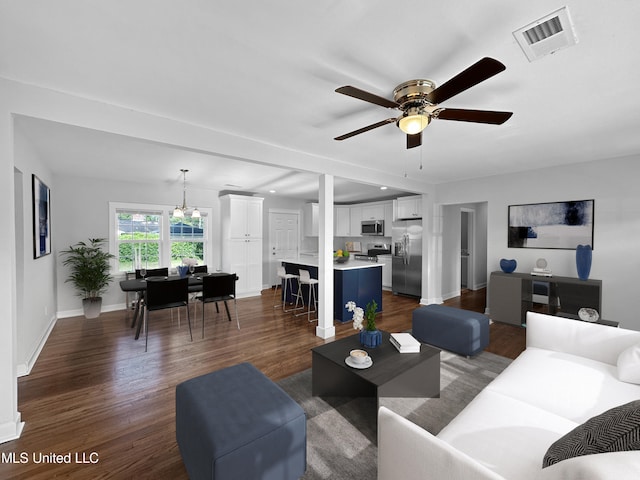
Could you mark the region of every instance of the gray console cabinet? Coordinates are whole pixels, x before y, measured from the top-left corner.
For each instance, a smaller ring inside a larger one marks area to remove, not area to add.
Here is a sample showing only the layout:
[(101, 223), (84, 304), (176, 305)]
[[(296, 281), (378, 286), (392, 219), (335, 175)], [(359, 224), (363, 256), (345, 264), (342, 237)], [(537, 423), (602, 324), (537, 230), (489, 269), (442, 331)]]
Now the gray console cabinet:
[[(549, 277), (537, 276), (521, 273), (506, 273), (498, 271), (491, 273), (489, 288), (489, 302), (490, 316), (493, 321), (516, 325), (525, 325), (527, 311), (536, 311), (571, 318), (578, 319), (578, 310), (583, 307), (596, 309), (602, 318), (602, 281), (591, 279), (584, 281), (577, 278), (555, 276)], [(546, 299), (541, 303), (540, 298)]]

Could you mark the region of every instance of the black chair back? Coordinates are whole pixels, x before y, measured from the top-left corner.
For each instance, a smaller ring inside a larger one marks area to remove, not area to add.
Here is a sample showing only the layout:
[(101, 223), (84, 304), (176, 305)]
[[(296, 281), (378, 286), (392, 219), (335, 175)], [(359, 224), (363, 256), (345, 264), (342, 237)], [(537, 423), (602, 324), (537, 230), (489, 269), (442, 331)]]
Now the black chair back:
[[(165, 268), (147, 269), (146, 272), (146, 277), (163, 276), (165, 277), (168, 276), (168, 267), (163, 267)], [(141, 280), (142, 276), (139, 269), (135, 269), (135, 278)]]
[(194, 273), (208, 273), (208, 269), (207, 265), (198, 265), (194, 266)]
[(150, 279), (147, 281), (146, 298), (145, 304), (148, 310), (153, 311), (168, 308), (173, 308), (187, 305), (189, 296), (188, 285), (188, 278), (171, 278), (159, 280)]
[(202, 292), (202, 296), (205, 301), (218, 300), (229, 300), (235, 298), (236, 278), (236, 273), (232, 274), (219, 274), (201, 277), (203, 281)]

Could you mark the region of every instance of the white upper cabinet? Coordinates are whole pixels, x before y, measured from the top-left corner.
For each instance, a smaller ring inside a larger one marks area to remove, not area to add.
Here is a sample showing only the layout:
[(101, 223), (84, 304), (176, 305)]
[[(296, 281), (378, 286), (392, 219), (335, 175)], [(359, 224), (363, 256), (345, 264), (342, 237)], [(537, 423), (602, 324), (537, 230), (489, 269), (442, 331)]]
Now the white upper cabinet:
[(362, 220), (384, 220), (384, 204), (375, 204), (373, 205), (362, 205)]
[(346, 237), (350, 236), (350, 230), (351, 226), (350, 217), (350, 206), (334, 206), (334, 236), (339, 237)]
[(319, 203), (306, 203), (303, 208), (304, 220), (304, 235), (310, 237), (318, 237), (318, 227), (319, 207)]
[(422, 196), (420, 195), (415, 196), (399, 197), (396, 202), (396, 213), (395, 218), (400, 219), (415, 219), (422, 218)]
[(228, 204), (226, 216), (223, 220), (228, 222), (228, 229), (224, 229), (230, 238), (262, 238), (263, 235), (262, 230), (263, 220), (262, 216), (263, 208), (263, 198), (234, 195), (226, 195), (222, 198), (224, 204)]
[(351, 205), (350, 208), (350, 232), (349, 237), (361, 237), (362, 217), (362, 207), (358, 205)]

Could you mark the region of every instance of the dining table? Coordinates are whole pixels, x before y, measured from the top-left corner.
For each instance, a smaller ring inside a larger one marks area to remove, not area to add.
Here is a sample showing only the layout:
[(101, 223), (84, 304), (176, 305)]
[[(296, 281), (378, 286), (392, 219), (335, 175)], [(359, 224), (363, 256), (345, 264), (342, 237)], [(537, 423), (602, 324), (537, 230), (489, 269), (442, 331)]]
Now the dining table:
[[(155, 276), (143, 278), (136, 278), (126, 279), (119, 282), (121, 290), (126, 293), (135, 293), (137, 297), (135, 304), (131, 328), (136, 327), (135, 340), (138, 340), (143, 322), (143, 317), (142, 304), (147, 287), (147, 280), (166, 280), (179, 278), (179, 275), (170, 275), (168, 276)], [(210, 273), (202, 272), (187, 275), (188, 281), (188, 288), (190, 293), (202, 291), (203, 282), (202, 278), (206, 276), (219, 276), (228, 275), (228, 273), (218, 272), (214, 272)], [(236, 275), (236, 282), (238, 278)]]

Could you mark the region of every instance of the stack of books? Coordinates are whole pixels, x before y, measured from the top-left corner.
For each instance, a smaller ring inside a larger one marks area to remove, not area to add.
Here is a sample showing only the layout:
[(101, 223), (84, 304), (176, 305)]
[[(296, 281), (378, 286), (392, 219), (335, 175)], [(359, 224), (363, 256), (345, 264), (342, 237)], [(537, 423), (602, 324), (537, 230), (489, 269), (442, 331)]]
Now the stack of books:
[(552, 274), (551, 270), (544, 268), (542, 268), (534, 267), (531, 273), (531, 275), (538, 276), (543, 276), (550, 277), (553, 275)]
[(390, 342), (397, 348), (400, 353), (420, 353), (420, 344), (410, 333), (392, 333), (390, 336)]

